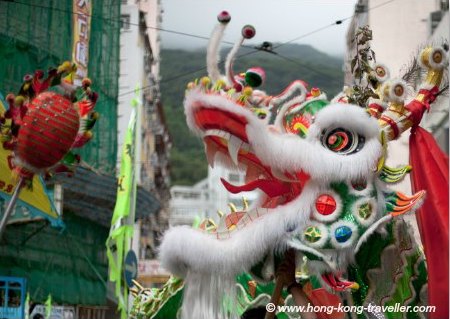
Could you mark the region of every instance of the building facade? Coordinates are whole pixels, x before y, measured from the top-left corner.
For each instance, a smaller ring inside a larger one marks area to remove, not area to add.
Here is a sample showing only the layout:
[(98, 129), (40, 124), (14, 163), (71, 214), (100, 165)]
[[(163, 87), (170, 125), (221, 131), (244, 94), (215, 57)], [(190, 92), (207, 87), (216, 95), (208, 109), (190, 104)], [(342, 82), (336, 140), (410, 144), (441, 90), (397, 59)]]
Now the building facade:
[[(122, 0), (121, 11), (122, 26), (121, 31), (121, 49), (119, 89), (118, 138), (117, 143), (119, 150), (122, 146), (131, 111), (131, 101), (134, 97), (138, 102), (136, 107), (137, 117), (135, 178), (140, 186), (153, 194), (159, 200), (160, 208), (156, 214), (148, 214), (136, 223), (133, 247), (139, 259), (140, 269), (139, 280), (142, 284), (150, 286), (156, 277), (162, 277), (157, 283), (167, 278), (153, 269), (150, 275), (147, 265), (156, 263), (156, 251), (161, 235), (168, 226), (168, 205), (170, 196), (169, 187), (169, 154), (171, 146), (170, 136), (166, 124), (160, 90), (160, 75), (159, 71), (160, 57), (160, 41), (159, 30), (162, 20), (162, 9), (160, 0)], [(116, 162), (120, 164), (120, 153)]]
[[(3, 96), (10, 92), (17, 93), (26, 74), (32, 74), (36, 69), (46, 70), (74, 58), (76, 29), (81, 26), (75, 24), (74, 8), (91, 6), (90, 20), (83, 16), (83, 28), (78, 30), (89, 45), (83, 47), (83, 60), (88, 71), (87, 75), (92, 81), (92, 87), (100, 96), (95, 109), (102, 117), (93, 130), (93, 139), (79, 152), (83, 161), (74, 177), (59, 181), (60, 205), (65, 229), (52, 228), (47, 221), (40, 218), (26, 218), (18, 222), (11, 221), (0, 243), (0, 276), (25, 278), (31, 305), (43, 304), (51, 294), (52, 303), (75, 311), (74, 319), (116, 318), (114, 299), (107, 291), (108, 268), (105, 245), (115, 198), (116, 181), (115, 176), (117, 145), (117, 107), (119, 64), (119, 28), (120, 0), (88, 1), (65, 0), (48, 2), (25, 1), (19, 2), (1, 2), (0, 7), (0, 74), (0, 92)], [(0, 216), (4, 210), (4, 201), (0, 202)], [(15, 212), (24, 210), (18, 204)], [(47, 186), (52, 189), (54, 180)]]

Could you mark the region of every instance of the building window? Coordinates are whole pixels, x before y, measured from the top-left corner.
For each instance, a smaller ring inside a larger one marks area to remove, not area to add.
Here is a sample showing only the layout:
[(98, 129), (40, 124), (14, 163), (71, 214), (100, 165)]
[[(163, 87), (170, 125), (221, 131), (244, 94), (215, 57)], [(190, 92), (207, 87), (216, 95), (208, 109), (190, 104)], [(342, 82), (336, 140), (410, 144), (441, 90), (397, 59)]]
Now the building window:
[(121, 15), (120, 24), (121, 29), (125, 30), (129, 30), (130, 28), (130, 15), (126, 14), (128, 15)]
[(240, 175), (236, 173), (230, 173), (229, 176), (229, 181), (233, 183), (234, 182), (240, 182)]

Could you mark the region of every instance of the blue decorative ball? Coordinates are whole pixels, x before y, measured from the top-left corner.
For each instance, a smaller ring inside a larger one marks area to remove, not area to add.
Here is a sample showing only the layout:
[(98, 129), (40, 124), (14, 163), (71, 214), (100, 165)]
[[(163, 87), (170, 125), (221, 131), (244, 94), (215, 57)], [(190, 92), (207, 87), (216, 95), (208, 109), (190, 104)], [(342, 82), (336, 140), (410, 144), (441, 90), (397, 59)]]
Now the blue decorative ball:
[(335, 231), (335, 237), (337, 241), (337, 242), (342, 243), (347, 242), (345, 241), (349, 240), (352, 235), (352, 230), (350, 227), (346, 226), (339, 226)]

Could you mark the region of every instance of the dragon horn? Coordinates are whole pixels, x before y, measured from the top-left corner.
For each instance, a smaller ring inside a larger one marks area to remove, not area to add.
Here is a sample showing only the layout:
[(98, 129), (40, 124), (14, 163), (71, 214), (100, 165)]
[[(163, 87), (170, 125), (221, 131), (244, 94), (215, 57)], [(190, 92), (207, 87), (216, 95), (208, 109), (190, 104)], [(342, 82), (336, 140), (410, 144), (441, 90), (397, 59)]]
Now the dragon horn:
[(439, 91), (439, 86), (442, 80), (444, 69), (447, 64), (447, 60), (445, 52), (442, 48), (425, 47), (420, 54), (419, 59), (421, 66), (427, 70), (427, 74), (424, 81), (421, 84), (415, 98), (405, 106), (403, 104), (406, 93), (406, 85), (402, 82), (398, 81), (387, 85), (383, 88), (383, 94), (387, 94), (390, 100), (389, 107), (380, 115), (379, 124), (381, 128), (386, 134), (388, 141), (395, 140), (405, 131), (410, 128), (419, 124), (422, 118), (424, 112), (430, 108), (430, 104), (433, 103)]

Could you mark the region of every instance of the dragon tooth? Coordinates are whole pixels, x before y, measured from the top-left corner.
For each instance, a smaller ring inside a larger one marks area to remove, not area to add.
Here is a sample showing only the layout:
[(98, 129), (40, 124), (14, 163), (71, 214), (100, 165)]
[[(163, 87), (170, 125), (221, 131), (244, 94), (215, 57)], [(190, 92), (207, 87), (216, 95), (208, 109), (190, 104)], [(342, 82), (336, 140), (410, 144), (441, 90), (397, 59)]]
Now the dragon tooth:
[(243, 204), (243, 208), (246, 212), (247, 211), (249, 207), (248, 202), (248, 201), (244, 196), (242, 199)]
[(230, 203), (232, 202), (228, 203), (229, 209), (230, 207), (231, 212), (233, 212), (233, 213), (237, 211), (237, 210), (236, 206), (232, 203)]
[(232, 135), (228, 141), (228, 148), (229, 154), (232, 160), (235, 165), (238, 165), (238, 154), (241, 144), (242, 146), (242, 141), (236, 137), (233, 136)]
[(213, 167), (214, 169), (214, 164), (215, 156), (218, 150), (216, 147), (208, 143), (205, 143), (205, 147), (206, 149), (205, 151), (207, 160), (212, 169)]

